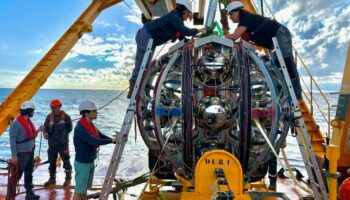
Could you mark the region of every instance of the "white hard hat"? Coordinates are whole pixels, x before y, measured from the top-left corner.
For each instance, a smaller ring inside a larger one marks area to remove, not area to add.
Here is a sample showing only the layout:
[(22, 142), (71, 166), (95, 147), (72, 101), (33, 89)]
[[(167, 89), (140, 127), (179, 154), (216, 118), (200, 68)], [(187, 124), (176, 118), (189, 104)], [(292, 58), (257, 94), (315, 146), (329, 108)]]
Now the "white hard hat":
[(176, 0), (176, 4), (179, 4), (185, 6), (191, 13), (192, 11), (192, 4), (190, 0)]
[(80, 111), (86, 110), (89, 111), (97, 110), (97, 108), (94, 102), (93, 102), (89, 100), (84, 100), (86, 101), (81, 102), (78, 109)]
[(24, 101), (26, 102), (23, 102), (20, 109), (24, 110), (27, 109), (34, 109), (35, 111), (36, 107), (34, 103), (29, 101)]
[(230, 3), (229, 3), (227, 7), (227, 12), (228, 14), (233, 10), (240, 8), (242, 8), (245, 6), (239, 1), (234, 1)]

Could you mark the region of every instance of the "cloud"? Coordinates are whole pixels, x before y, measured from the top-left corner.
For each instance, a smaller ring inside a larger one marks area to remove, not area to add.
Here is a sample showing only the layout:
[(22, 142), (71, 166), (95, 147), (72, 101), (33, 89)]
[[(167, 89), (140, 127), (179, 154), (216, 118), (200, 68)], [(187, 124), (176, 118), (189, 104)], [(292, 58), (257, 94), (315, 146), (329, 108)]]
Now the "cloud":
[(121, 70), (116, 69), (118, 68), (112, 67), (106, 67), (108, 68), (99, 69), (93, 70), (95, 69), (82, 68), (71, 70), (66, 69), (53, 74), (45, 85), (46, 88), (67, 88), (98, 89), (124, 89), (128, 87), (128, 75), (129, 71)]
[(41, 54), (45, 51), (41, 48), (31, 51), (32, 54)]
[(81, 39), (75, 47), (71, 51), (65, 59), (65, 61), (71, 61), (79, 63), (86, 62), (87, 59), (92, 58), (106, 65), (104, 67), (97, 69), (93, 69), (87, 66), (78, 68), (71, 66), (68, 68), (59, 69), (50, 77), (45, 85), (46, 88), (75, 88), (98, 89), (125, 89), (128, 85), (128, 79), (130, 78), (134, 65), (134, 61), (136, 50), (136, 46), (134, 39), (123, 36), (117, 37), (109, 37), (105, 38), (101, 37), (95, 37), (86, 33)]
[(100, 25), (106, 27), (110, 27), (112, 24), (108, 22), (102, 21), (96, 21), (95, 23), (96, 25)]
[[(267, 0), (278, 21), (285, 25), (291, 30), (293, 37), (293, 44), (303, 59), (304, 62), (311, 71), (314, 76), (319, 77), (315, 80), (322, 82), (319, 84), (331, 84), (340, 85), (341, 81), (339, 77), (343, 70), (343, 64), (345, 60), (347, 45), (350, 38), (350, 3), (342, 0), (327, 1), (311, 0), (307, 1), (303, 0), (288, 0), (284, 1), (276, 0)], [(303, 69), (299, 72), (303, 75)], [(327, 81), (327, 76), (330, 79)], [(298, 61), (300, 67), (300, 62)]]

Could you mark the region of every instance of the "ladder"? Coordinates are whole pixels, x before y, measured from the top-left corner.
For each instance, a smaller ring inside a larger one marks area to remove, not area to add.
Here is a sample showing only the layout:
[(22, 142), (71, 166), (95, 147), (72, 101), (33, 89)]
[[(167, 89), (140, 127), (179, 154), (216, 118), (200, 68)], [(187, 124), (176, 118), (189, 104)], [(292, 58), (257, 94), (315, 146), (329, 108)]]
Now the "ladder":
[[(274, 48), (271, 52), (276, 53), (278, 62), (279, 62), (287, 84), (292, 100), (294, 107), (294, 118), (298, 121), (297, 136), (297, 140), (299, 147), (310, 181), (313, 192), (316, 199), (321, 199), (328, 200), (328, 193), (327, 193), (320, 169), (317, 162), (316, 157), (311, 144), (303, 117), (300, 108), (299, 103), (294, 92), (294, 89), (291, 82), (279, 45), (275, 36), (272, 40), (273, 42)], [(317, 181), (318, 182), (314, 181), (316, 176)]]
[(120, 134), (123, 136), (121, 141), (115, 145), (115, 147), (104, 181), (102, 189), (100, 195), (99, 200), (107, 200), (112, 186), (115, 175), (119, 165), (124, 148), (127, 141), (130, 129), (134, 118), (136, 102), (135, 99), (139, 86), (142, 76), (150, 61), (153, 56), (153, 39), (149, 39), (144, 57), (143, 58), (141, 66), (133, 91), (126, 114), (125, 113), (123, 124), (121, 128)]

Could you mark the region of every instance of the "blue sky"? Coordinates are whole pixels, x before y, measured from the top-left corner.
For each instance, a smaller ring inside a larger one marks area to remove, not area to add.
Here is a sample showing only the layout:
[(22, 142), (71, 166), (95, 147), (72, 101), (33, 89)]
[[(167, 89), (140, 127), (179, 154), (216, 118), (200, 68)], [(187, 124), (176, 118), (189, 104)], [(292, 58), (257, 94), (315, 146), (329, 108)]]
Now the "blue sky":
[[(135, 51), (134, 35), (140, 26), (138, 11), (132, 0), (125, 0), (135, 11), (130, 10), (123, 2), (103, 12), (93, 24), (94, 32), (89, 34), (85, 34), (55, 71), (45, 84), (43, 88), (70, 88), (121, 89), (125, 88), (133, 66)], [(20, 0), (0, 1), (0, 4), (0, 67), (0, 87), (15, 87), (40, 59), (85, 9), (89, 4), (90, 0), (38, 0), (32, 1)], [(302, 0), (266, 0), (275, 13), (277, 20), (289, 27), (293, 35), (294, 44), (309, 67), (323, 89), (337, 91), (341, 82), (347, 47), (350, 36), (350, 0), (323, 1), (315, 0), (306, 1)], [(302, 69), (300, 74), (305, 75)], [(235, 26), (231, 24), (232, 30)], [(261, 1), (256, 0), (257, 4)]]

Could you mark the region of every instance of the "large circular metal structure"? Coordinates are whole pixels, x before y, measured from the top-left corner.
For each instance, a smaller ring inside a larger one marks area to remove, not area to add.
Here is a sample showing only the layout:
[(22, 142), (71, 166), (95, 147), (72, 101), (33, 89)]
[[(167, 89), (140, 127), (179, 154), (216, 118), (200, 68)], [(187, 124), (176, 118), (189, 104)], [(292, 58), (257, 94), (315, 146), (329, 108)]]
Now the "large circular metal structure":
[(275, 149), (279, 149), (285, 140), (291, 122), (291, 103), (290, 96), (283, 77), (277, 68), (271, 66), (269, 62), (259, 58), (253, 50), (234, 44), (229, 40), (215, 38), (219, 36), (210, 36), (196, 40), (193, 50), (182, 46), (172, 47), (168, 53), (152, 63), (144, 74), (139, 89), (137, 97), (137, 122), (142, 136), (150, 151), (151, 157), (160, 159), (171, 173), (175, 173), (189, 179), (193, 177), (193, 171), (197, 160), (207, 151), (218, 149), (225, 150), (235, 155), (240, 161), (245, 172), (246, 180), (253, 181), (263, 178), (267, 171), (267, 162), (270, 158), (270, 149), (262, 134), (267, 136)]

